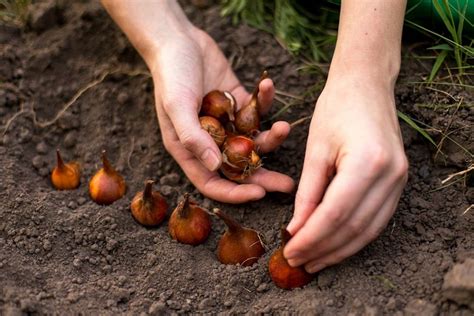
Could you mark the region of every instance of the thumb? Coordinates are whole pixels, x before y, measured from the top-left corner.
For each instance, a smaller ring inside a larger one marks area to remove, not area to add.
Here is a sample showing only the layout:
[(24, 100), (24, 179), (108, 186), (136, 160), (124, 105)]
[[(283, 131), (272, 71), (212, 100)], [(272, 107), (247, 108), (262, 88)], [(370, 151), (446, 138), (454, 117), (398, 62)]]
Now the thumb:
[(199, 108), (197, 98), (180, 97), (168, 99), (163, 105), (164, 109), (173, 125), (177, 136), (184, 147), (193, 154), (196, 158), (200, 160), (207, 169), (211, 171), (215, 171), (220, 167), (221, 161), (221, 154), (219, 149), (210, 135), (204, 130), (201, 127), (198, 117), (197, 109)]

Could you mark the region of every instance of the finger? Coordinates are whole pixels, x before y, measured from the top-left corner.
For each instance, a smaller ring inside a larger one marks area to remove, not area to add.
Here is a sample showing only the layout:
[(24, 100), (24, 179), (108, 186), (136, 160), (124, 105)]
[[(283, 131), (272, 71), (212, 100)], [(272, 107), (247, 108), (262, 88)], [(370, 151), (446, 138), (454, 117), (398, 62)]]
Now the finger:
[[(286, 229), (294, 236), (314, 211), (321, 200), (329, 181), (333, 168), (331, 153), (327, 147), (319, 143), (310, 136), (308, 139), (303, 168), (295, 200), (295, 208), (293, 216)], [(311, 125), (309, 136), (313, 133), (314, 125)]]
[(251, 184), (238, 185), (230, 181), (220, 178), (217, 172), (211, 172), (200, 163), (194, 156), (194, 155), (183, 147), (174, 131), (171, 123), (161, 109), (157, 106), (157, 111), (163, 140), (167, 149), (183, 170), (189, 179), (201, 193), (212, 199), (226, 203), (243, 203), (260, 199), (264, 197), (266, 193), (264, 189), (259, 185)]
[(221, 155), (219, 149), (209, 134), (202, 129), (198, 119), (198, 115), (196, 111), (198, 100), (190, 97), (186, 97), (184, 94), (179, 98), (170, 98), (163, 106), (182, 145), (196, 157), (200, 160), (203, 165), (210, 171), (214, 171), (218, 169), (221, 163)]
[(288, 122), (282, 121), (278, 121), (273, 124), (270, 130), (265, 131), (261, 133), (256, 137), (255, 142), (257, 149), (258, 153), (265, 153), (273, 151), (277, 149), (284, 141), (287, 138), (291, 128)]
[(268, 192), (279, 192), (290, 193), (294, 191), (295, 184), (292, 178), (286, 175), (276, 172), (268, 170), (264, 168), (259, 168), (256, 173), (251, 176), (244, 181), (244, 183), (252, 183), (258, 185), (263, 188)]
[(263, 115), (267, 114), (271, 107), (275, 94), (275, 90), (273, 81), (271, 79), (267, 78), (260, 82), (259, 87), (258, 101), (260, 106), (259, 107), (259, 112), (262, 116)]
[[(259, 107), (259, 113), (264, 116), (270, 110), (273, 100), (275, 94), (275, 90), (273, 82), (271, 79), (267, 78), (260, 82), (259, 87), (258, 101), (260, 106)], [(240, 84), (230, 91), (235, 98), (237, 103), (236, 111), (240, 109), (251, 101), (251, 94), (248, 93), (243, 86)]]
[(340, 226), (335, 234), (330, 235), (317, 244), (313, 245), (313, 247), (308, 253), (304, 255), (306, 261), (312, 261), (322, 257), (349, 243), (360, 235), (363, 235), (381, 209), (388, 203), (390, 204), (393, 199), (398, 200), (404, 185), (395, 185), (391, 179), (384, 178), (374, 183), (373, 188), (369, 193), (365, 199), (353, 213), (347, 221)]
[(399, 198), (398, 196), (393, 196), (389, 203), (385, 204), (367, 229), (365, 233), (359, 236), (344, 246), (322, 257), (305, 264), (305, 268), (309, 273), (313, 273), (323, 269), (328, 266), (336, 264), (353, 255), (375, 239), (376, 239), (386, 226), (395, 211)]
[(380, 173), (369, 170), (364, 170), (364, 160), (357, 159), (343, 162), (338, 172), (333, 180), (328, 187), (322, 201), (297, 232), (284, 249), (284, 254), (287, 259), (294, 259), (293, 264), (298, 265), (304, 262), (306, 259), (303, 254), (308, 253), (315, 245), (328, 236), (336, 232), (339, 226), (343, 224), (364, 199), (372, 185), (377, 179), (373, 174), (377, 175)]

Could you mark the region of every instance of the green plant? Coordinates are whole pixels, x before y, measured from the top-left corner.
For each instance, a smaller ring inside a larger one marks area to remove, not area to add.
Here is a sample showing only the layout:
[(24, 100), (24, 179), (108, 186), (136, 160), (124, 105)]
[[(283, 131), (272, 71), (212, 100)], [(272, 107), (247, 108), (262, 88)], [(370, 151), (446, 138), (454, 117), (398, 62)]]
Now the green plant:
[[(432, 0), (434, 8), (441, 19), (444, 27), (447, 33), (446, 35), (436, 32), (425, 27), (410, 20), (406, 20), (407, 25), (415, 28), (434, 38), (439, 43), (427, 49), (436, 51), (437, 55), (434, 62), (427, 80), (430, 84), (434, 80), (442, 66), (449, 57), (453, 57), (456, 63), (456, 69), (460, 78), (471, 63), (474, 56), (473, 39), (468, 37), (463, 34), (465, 24), (473, 25), (471, 21), (465, 17), (469, 2), (467, 0), (463, 8), (458, 0), (455, 5), (451, 2), (447, 0)], [(458, 17), (456, 21), (454, 11)], [(468, 41), (466, 45), (464, 41)]]
[(223, 0), (221, 13), (225, 16), (231, 16), (234, 24), (242, 21), (256, 28), (273, 34), (281, 45), (285, 47), (291, 53), (315, 62), (328, 62), (330, 59), (330, 53), (336, 41), (337, 14), (328, 8), (323, 6), (317, 8), (317, 14), (312, 14), (307, 10), (302, 9), (296, 0), (257, 1), (247, 0)]
[(0, 0), (0, 21), (22, 25), (23, 25), (27, 22), (28, 7), (32, 0)]

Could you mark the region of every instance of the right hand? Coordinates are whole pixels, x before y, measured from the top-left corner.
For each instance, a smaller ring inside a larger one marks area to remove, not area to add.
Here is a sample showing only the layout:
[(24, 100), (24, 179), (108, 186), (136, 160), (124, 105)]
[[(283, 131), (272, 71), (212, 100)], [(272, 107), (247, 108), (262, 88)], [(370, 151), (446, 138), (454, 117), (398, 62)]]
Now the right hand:
[[(241, 203), (262, 198), (267, 191), (293, 192), (294, 183), (291, 178), (283, 174), (261, 168), (253, 175), (247, 179), (245, 184), (238, 184), (222, 178), (217, 171), (221, 164), (221, 152), (208, 133), (201, 129), (198, 117), (201, 101), (206, 92), (217, 89), (230, 91), (235, 97), (238, 109), (249, 101), (250, 95), (239, 82), (223, 54), (209, 35), (199, 29), (193, 28), (187, 32), (182, 32), (157, 46), (159, 50), (146, 61), (151, 68), (155, 89), (155, 97), (157, 114), (165, 148), (177, 162), (190, 180), (202, 194), (215, 200), (230, 203)], [(269, 131), (264, 131), (257, 137), (256, 142), (260, 152), (266, 152), (274, 150), (285, 140), (290, 130), (288, 122), (275, 122)], [(259, 101), (262, 105), (262, 112), (268, 111), (275, 93), (273, 83), (269, 78), (260, 83)]]

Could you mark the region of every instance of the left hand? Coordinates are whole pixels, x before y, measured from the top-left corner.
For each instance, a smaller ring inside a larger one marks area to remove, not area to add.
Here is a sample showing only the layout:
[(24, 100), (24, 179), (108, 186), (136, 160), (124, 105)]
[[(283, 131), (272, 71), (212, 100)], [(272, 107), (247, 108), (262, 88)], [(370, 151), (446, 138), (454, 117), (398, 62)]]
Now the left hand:
[(385, 85), (383, 80), (372, 80), (363, 76), (355, 78), (345, 75), (330, 79), (317, 102), (310, 128), (303, 170), (296, 197), (294, 216), (287, 228), (293, 236), (283, 251), (291, 266), (304, 265), (307, 271), (312, 273), (339, 262), (355, 253), (377, 237), (387, 224), (395, 209), (407, 179), (408, 164), (405, 156), (394, 103), (393, 85)]

